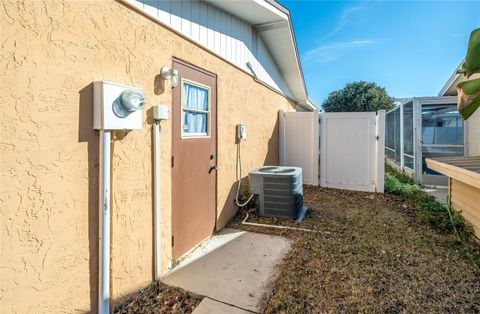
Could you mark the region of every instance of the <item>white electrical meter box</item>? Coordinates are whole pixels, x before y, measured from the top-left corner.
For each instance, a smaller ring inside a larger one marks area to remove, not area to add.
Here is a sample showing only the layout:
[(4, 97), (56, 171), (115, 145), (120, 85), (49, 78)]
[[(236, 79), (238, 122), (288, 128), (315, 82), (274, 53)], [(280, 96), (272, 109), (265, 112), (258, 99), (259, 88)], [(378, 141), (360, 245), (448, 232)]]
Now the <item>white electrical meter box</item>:
[(116, 130), (133, 130), (142, 128), (142, 110), (145, 104), (143, 92), (137, 88), (113, 83), (104, 81), (95, 81), (93, 88), (93, 129)]
[(154, 105), (153, 108), (153, 116), (155, 120), (168, 120), (169, 116), (169, 110), (168, 106), (164, 105)]

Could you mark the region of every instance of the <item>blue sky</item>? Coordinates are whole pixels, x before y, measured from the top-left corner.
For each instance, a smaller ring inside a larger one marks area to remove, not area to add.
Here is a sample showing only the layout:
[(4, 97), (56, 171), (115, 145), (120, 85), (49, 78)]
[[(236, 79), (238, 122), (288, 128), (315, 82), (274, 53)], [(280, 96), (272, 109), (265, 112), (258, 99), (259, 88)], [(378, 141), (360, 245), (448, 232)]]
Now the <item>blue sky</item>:
[(436, 95), (465, 55), (469, 33), (475, 28), (480, 27), (480, 1), (459, 2), (431, 1), (420, 2), (416, 1), (354, 2), (328, 1), (291, 1), (283, 0), (282, 3), (290, 9), (305, 77), (310, 98), (320, 106), (330, 92), (343, 87), (348, 82), (359, 80), (373, 81), (386, 88), (391, 96), (396, 97), (429, 96)]

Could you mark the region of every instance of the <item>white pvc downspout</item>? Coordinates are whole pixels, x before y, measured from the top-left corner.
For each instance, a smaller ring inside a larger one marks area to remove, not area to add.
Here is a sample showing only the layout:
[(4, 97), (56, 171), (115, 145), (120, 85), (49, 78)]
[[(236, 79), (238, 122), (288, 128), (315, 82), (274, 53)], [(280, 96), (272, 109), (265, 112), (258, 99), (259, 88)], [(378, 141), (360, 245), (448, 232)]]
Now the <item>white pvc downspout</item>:
[(110, 266), (110, 185), (110, 170), (111, 162), (110, 158), (111, 138), (111, 131), (101, 129), (100, 132), (99, 155), (99, 170), (100, 174), (99, 181), (99, 280), (98, 303), (98, 310), (99, 314), (109, 314), (109, 290), (110, 284), (109, 280)]
[(154, 271), (155, 279), (159, 281), (161, 273), (160, 269), (161, 257), (160, 250), (161, 252), (161, 215), (160, 202), (161, 198), (160, 193), (160, 151), (161, 153), (160, 144), (160, 122), (156, 120), (153, 126), (153, 157), (154, 161), (153, 166), (153, 187), (154, 225)]

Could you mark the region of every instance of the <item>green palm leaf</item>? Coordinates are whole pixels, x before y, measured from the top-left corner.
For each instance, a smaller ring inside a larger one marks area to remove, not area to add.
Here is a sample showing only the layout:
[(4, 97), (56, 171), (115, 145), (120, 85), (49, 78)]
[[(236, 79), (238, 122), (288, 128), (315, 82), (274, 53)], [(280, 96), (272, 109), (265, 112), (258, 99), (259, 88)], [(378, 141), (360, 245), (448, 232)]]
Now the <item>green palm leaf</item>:
[(465, 61), (462, 66), (462, 70), (458, 71), (469, 77), (475, 73), (480, 73), (480, 27), (471, 32), (468, 44), (467, 52), (466, 56)]
[[(476, 79), (475, 80), (465, 81), (457, 85), (458, 96), (458, 110), (466, 121), (480, 106), (480, 79)], [(480, 73), (480, 27), (471, 32), (469, 40), (466, 58), (462, 66), (462, 70), (458, 72), (462, 73), (468, 77), (475, 73)]]

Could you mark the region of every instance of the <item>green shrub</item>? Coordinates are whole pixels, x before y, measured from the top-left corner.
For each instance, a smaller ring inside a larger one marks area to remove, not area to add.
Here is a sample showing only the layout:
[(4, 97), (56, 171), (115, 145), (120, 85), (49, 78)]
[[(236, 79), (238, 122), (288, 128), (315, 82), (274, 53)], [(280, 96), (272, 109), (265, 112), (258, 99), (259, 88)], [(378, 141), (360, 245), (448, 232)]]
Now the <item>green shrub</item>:
[(404, 172), (400, 172), (396, 170), (392, 167), (388, 165), (385, 165), (385, 172), (388, 173), (389, 173), (395, 177), (395, 178), (402, 183), (411, 184), (415, 184), (415, 181), (409, 176), (405, 173)]
[(452, 212), (453, 226), (449, 216), (447, 205), (438, 203), (435, 198), (426, 193), (406, 175), (398, 172), (387, 166), (385, 174), (385, 192), (388, 193), (398, 195), (410, 199), (420, 211), (420, 216), (422, 221), (429, 224), (441, 232), (453, 232), (455, 226), (461, 239), (468, 239), (473, 233), (473, 229), (458, 212)]
[(411, 197), (415, 197), (417, 194), (422, 192), (420, 187), (415, 184), (406, 183), (402, 183), (396, 176), (389, 172), (386, 172), (385, 175), (385, 187), (384, 185), (385, 192), (397, 195)]

